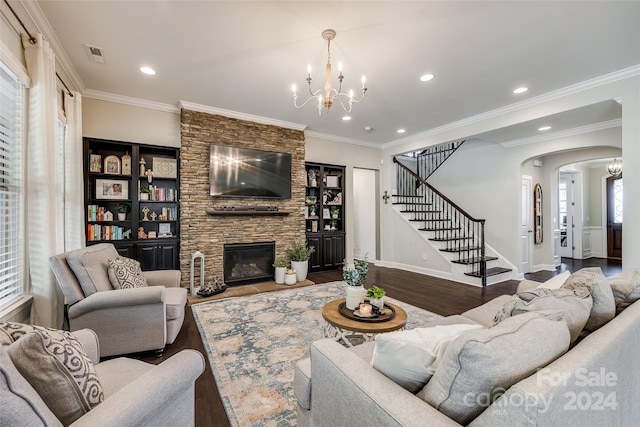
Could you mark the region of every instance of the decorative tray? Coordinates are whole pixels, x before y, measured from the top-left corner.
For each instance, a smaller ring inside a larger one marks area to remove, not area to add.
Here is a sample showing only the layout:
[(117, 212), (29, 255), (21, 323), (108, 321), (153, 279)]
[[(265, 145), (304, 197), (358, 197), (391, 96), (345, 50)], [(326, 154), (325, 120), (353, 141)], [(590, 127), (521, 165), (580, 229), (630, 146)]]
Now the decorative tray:
[(201, 297), (209, 297), (223, 292), (227, 289), (227, 285), (223, 283), (223, 285), (216, 287), (218, 288), (212, 287), (205, 287), (197, 292), (197, 295)]
[(357, 312), (359, 313), (359, 309), (355, 311), (347, 308), (345, 302), (343, 302), (338, 305), (338, 310), (341, 315), (349, 319), (361, 322), (370, 322), (368, 323), (384, 322), (390, 320), (394, 318), (396, 313), (394, 308), (384, 303), (384, 307), (379, 314), (372, 314), (371, 317), (363, 317), (358, 314), (354, 314)]

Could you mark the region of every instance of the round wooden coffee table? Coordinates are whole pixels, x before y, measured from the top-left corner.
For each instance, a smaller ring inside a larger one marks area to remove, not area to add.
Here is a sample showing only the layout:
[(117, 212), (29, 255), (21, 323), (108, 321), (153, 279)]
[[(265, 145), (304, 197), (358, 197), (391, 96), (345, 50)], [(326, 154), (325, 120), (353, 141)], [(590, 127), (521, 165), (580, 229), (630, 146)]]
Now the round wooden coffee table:
[(333, 339), (338, 342), (342, 341), (347, 346), (352, 348), (354, 344), (349, 340), (352, 338), (358, 338), (367, 342), (372, 340), (377, 334), (404, 329), (407, 321), (407, 314), (403, 309), (396, 305), (386, 302), (384, 303), (395, 310), (395, 315), (393, 319), (381, 322), (365, 322), (350, 319), (342, 315), (339, 311), (339, 305), (345, 302), (345, 298), (329, 301), (323, 308), (322, 314), (325, 321), (323, 332), (324, 337)]

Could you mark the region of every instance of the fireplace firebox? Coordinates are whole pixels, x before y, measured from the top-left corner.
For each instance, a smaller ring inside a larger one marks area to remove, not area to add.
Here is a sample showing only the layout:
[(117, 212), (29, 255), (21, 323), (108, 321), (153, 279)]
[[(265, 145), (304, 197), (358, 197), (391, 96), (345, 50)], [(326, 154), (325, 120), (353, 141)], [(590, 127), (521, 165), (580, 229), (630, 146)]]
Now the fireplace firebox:
[(230, 286), (238, 285), (262, 281), (273, 280), (274, 276), (275, 242), (258, 242), (254, 243), (244, 243), (224, 244), (223, 253), (223, 265), (224, 283)]

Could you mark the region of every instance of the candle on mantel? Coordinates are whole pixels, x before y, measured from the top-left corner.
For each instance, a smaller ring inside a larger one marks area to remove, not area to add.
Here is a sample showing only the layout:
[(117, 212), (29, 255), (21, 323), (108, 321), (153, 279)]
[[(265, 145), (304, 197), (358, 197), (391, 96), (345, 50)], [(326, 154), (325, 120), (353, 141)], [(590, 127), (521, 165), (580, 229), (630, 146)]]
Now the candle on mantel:
[(366, 304), (362, 303), (364, 304), (360, 304), (359, 310), (361, 315), (367, 316), (371, 315), (372, 311), (372, 307), (370, 304)]

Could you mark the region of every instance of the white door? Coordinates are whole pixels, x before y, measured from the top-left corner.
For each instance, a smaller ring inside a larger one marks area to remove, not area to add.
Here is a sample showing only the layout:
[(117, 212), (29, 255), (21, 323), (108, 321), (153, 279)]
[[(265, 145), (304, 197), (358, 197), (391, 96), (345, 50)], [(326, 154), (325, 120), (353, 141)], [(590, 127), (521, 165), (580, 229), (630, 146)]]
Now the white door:
[(354, 258), (363, 259), (366, 255), (368, 259), (372, 261), (379, 258), (377, 250), (378, 243), (378, 201), (376, 189), (377, 187), (377, 171), (374, 170), (353, 168), (353, 200), (354, 212), (353, 216), (354, 232)]
[(574, 251), (575, 247), (574, 240), (574, 199), (573, 201), (574, 178), (572, 173), (560, 172), (559, 181), (559, 212), (560, 222), (559, 226), (560, 230), (560, 256), (567, 258), (574, 258)]
[(520, 273), (523, 274), (531, 272), (531, 259), (533, 234), (532, 211), (533, 192), (532, 187), (532, 177), (523, 175), (521, 183), (521, 221), (520, 228), (521, 241), (520, 250)]

